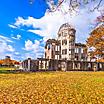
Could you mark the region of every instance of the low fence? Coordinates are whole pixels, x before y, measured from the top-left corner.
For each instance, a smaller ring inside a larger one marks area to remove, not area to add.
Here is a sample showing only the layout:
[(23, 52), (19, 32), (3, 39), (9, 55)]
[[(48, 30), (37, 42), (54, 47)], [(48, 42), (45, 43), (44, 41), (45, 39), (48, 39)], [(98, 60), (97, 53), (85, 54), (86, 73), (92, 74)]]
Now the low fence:
[(22, 64), (23, 69), (27, 71), (60, 71), (58, 70), (67, 71), (104, 71), (104, 63), (102, 62), (97, 62), (81, 61), (77, 61), (61, 60), (57, 60), (49, 59), (51, 60), (47, 59), (40, 58), (36, 60), (34, 60), (28, 59), (23, 61)]

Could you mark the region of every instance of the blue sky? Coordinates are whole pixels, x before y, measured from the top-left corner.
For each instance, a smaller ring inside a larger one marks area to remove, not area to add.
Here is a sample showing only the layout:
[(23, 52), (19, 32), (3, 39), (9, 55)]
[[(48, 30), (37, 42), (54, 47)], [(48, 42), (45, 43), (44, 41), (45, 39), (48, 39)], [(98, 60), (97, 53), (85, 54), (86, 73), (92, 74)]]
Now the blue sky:
[[(43, 57), (44, 50), (44, 46), (45, 42), (48, 38), (55, 38), (57, 37), (57, 33), (59, 28), (63, 23), (68, 22), (77, 30), (76, 39), (77, 42), (80, 42), (85, 43), (86, 40), (89, 35), (89, 33), (91, 30), (91, 24), (94, 24), (96, 17), (100, 15), (98, 11), (95, 11), (92, 13), (87, 12), (87, 11), (88, 10), (83, 8), (79, 10), (82, 11), (78, 15), (74, 12), (73, 11), (72, 16), (70, 13), (66, 14), (65, 15), (62, 11), (67, 11), (67, 4), (63, 4), (62, 6), (62, 10), (60, 11), (60, 10), (53, 13), (51, 13), (47, 12), (48, 6), (48, 4), (44, 1), (46, 0), (34, 0), (33, 4), (31, 4), (30, 5), (29, 0), (2, 0), (0, 3), (0, 48), (1, 46), (0, 55), (0, 59), (4, 58), (7, 55), (11, 56), (13, 58), (11, 59), (22, 60), (29, 57), (33, 58), (42, 57)], [(56, 2), (58, 1), (56, 0), (55, 0)]]

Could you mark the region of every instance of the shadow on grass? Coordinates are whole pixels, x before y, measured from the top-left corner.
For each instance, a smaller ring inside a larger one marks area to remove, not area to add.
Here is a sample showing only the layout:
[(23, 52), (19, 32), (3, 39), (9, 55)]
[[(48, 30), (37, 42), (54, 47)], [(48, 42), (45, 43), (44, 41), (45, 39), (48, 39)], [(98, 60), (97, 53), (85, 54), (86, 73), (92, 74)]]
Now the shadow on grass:
[(16, 74), (25, 73), (23, 70), (0, 70), (0, 74)]
[(33, 70), (29, 71), (23, 70), (0, 70), (0, 74), (24, 74), (35, 73), (39, 73), (48, 74), (52, 74), (58, 72), (56, 73), (61, 72), (95, 72), (93, 71), (59, 71), (45, 70), (39, 70), (41, 71), (37, 70), (39, 71), (35, 70), (31, 71)]
[(36, 70), (35, 72), (34, 70), (32, 71), (20, 70), (0, 70), (0, 74), (23, 74), (36, 73), (44, 73), (42, 74), (46, 73), (44, 74), (50, 74), (58, 72), (59, 71), (52, 71), (46, 70), (42, 71), (44, 70), (38, 71)]
[(9, 73), (13, 74), (14, 73), (15, 75), (16, 71), (14, 70), (0, 70), (0, 74), (11, 74)]

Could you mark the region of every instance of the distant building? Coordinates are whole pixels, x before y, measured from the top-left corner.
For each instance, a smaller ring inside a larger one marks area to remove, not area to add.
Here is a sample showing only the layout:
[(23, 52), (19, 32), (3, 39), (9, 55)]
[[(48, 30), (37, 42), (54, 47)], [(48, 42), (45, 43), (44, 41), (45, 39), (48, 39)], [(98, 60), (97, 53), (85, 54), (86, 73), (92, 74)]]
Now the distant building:
[(5, 56), (5, 59), (11, 59), (11, 57), (9, 56)]
[(67, 23), (66, 23), (64, 24), (60, 27), (60, 28), (58, 32), (58, 36), (57, 40), (53, 39), (48, 39), (45, 46), (45, 58), (48, 59), (62, 59), (71, 60), (86, 61), (87, 59), (87, 49), (85, 44), (77, 43), (75, 43), (75, 36), (76, 30), (71, 26)]
[(18, 61), (14, 60), (12, 60), (10, 56), (5, 56), (5, 59), (0, 60), (0, 66), (8, 66), (9, 67), (17, 65), (17, 67), (20, 63)]

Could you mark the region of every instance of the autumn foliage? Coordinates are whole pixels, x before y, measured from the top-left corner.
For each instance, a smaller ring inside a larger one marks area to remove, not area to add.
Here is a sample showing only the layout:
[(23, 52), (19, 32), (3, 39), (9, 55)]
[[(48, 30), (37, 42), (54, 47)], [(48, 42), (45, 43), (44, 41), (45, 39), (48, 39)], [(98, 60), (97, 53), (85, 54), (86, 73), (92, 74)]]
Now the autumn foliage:
[(13, 74), (0, 74), (0, 104), (104, 104), (104, 73), (102, 72), (60, 72), (49, 72), (43, 73), (39, 72), (41, 73), (37, 73)]
[(18, 61), (9, 59), (4, 59), (0, 60), (0, 65), (8, 65), (6, 66), (15, 65), (19, 65), (20, 63)]
[(104, 25), (101, 25), (99, 26), (92, 31), (89, 38), (87, 40), (87, 44), (89, 48), (93, 48), (92, 52), (92, 56), (96, 56), (94, 57), (98, 56), (101, 60), (102, 59), (104, 58)]

